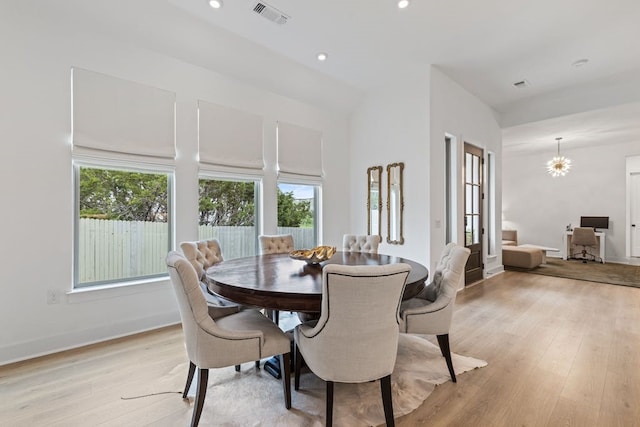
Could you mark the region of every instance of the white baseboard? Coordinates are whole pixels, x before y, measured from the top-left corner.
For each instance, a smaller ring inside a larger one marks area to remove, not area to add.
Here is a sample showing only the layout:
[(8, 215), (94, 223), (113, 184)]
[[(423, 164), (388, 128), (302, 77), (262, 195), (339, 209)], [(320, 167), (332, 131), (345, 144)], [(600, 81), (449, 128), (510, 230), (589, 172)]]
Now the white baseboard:
[(178, 310), (170, 312), (162, 313), (147, 317), (120, 321), (115, 320), (107, 325), (66, 333), (59, 334), (40, 339), (27, 341), (7, 346), (0, 346), (0, 366), (84, 346), (151, 330), (180, 323)]
[(488, 278), (496, 274), (499, 274), (505, 272), (503, 264), (498, 266), (494, 267), (485, 271), (485, 278)]

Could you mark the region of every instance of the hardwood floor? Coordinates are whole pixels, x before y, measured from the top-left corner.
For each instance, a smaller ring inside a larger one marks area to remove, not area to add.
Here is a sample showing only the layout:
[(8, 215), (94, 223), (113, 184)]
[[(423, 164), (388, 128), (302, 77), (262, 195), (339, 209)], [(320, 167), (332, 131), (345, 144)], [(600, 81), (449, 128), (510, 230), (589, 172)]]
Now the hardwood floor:
[[(636, 426), (640, 424), (640, 289), (507, 271), (464, 290), (458, 294), (451, 338), (452, 351), (489, 361), (487, 367), (459, 375), (457, 384), (449, 382), (437, 387), (431, 396), (415, 411), (396, 420), (397, 426)], [(180, 327), (172, 327), (6, 366), (0, 368), (0, 425), (5, 426), (157, 426), (188, 425), (192, 408), (176, 394), (164, 394), (149, 398), (126, 400), (120, 398), (171, 390), (180, 393), (186, 377), (187, 363)]]

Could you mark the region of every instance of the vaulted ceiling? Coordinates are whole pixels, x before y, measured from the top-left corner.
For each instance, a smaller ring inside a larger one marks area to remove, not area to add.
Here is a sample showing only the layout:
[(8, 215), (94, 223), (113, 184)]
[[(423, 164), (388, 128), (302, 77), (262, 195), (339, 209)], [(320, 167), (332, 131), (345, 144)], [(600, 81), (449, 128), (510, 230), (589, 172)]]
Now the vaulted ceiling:
[[(83, 0), (61, 0), (71, 13), (93, 20), (115, 36), (137, 41), (195, 64), (229, 72), (253, 83), (320, 102), (334, 103), (347, 110), (355, 105), (362, 94), (396, 80), (418, 75), (435, 66), (499, 113), (504, 129), (504, 144), (517, 150), (554, 146), (554, 137), (570, 129), (574, 136), (596, 141), (613, 134), (618, 140), (640, 137), (638, 119), (640, 96), (640, 0), (451, 0), (447, 1), (413, 0), (406, 9), (398, 9), (396, 0), (269, 0), (263, 4), (287, 16), (286, 23), (279, 24), (254, 11), (258, 0), (225, 0), (222, 9), (212, 9), (206, 0), (114, 0), (106, 2), (87, 2)], [(309, 76), (325, 78), (327, 86), (309, 87)], [(315, 58), (318, 52), (328, 53), (328, 59), (321, 63)], [(518, 88), (513, 83), (527, 81), (526, 86)], [(581, 66), (573, 65), (584, 58), (589, 61)], [(287, 64), (286, 77), (281, 64)], [(590, 122), (583, 129), (579, 122)]]

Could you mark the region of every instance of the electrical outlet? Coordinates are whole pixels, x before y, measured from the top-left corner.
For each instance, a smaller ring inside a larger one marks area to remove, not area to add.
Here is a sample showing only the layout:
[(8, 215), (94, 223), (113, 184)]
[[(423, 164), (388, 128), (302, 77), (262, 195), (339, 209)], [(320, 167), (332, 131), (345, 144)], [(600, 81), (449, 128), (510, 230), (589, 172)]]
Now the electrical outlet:
[(60, 303), (60, 295), (58, 291), (53, 289), (49, 289), (47, 292), (47, 303), (50, 304), (56, 304)]

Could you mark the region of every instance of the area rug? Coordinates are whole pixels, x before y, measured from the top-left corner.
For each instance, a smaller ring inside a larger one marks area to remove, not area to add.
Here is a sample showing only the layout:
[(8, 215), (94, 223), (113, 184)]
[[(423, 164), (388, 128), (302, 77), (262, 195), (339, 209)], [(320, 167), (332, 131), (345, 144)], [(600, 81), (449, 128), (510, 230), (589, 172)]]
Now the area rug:
[(530, 270), (518, 270), (536, 274), (580, 280), (603, 283), (635, 287), (640, 287), (640, 266), (614, 263), (606, 263), (604, 264), (592, 262), (584, 263), (578, 260), (564, 260), (556, 258), (547, 258), (547, 263)]
[[(233, 367), (210, 370), (208, 389), (200, 425), (229, 426), (271, 426), (312, 427), (325, 425), (325, 383), (309, 371), (302, 372), (299, 392), (292, 389), (292, 407), (290, 411), (285, 410), (281, 381), (275, 379), (262, 369), (256, 370), (252, 364), (243, 364), (241, 372), (236, 373)], [(421, 405), (437, 385), (450, 380), (446, 363), (437, 346), (428, 341), (425, 337), (401, 334), (398, 355), (392, 378), (392, 395), (394, 414), (396, 418), (411, 412)], [(334, 425), (345, 426), (375, 426), (385, 423), (379, 381), (360, 384), (348, 384), (336, 383), (334, 391)], [(469, 357), (452, 354), (453, 363), (457, 375), (470, 370), (486, 366), (487, 362)], [(189, 395), (195, 392), (193, 385)]]

